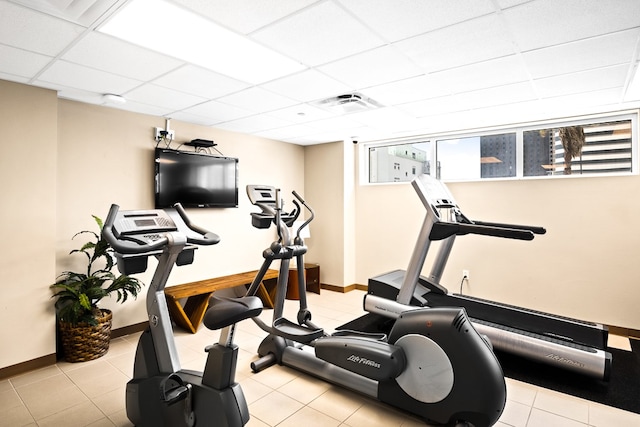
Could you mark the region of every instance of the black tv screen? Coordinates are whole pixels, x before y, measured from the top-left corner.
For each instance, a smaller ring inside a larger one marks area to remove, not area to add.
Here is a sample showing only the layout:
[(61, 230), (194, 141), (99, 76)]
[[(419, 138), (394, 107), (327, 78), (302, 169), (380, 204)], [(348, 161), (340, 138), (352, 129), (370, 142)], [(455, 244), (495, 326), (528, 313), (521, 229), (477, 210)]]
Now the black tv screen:
[(238, 159), (234, 158), (215, 156), (198, 152), (189, 152), (163, 148), (155, 148), (155, 208), (162, 208), (170, 207), (179, 202), (185, 207), (238, 207)]

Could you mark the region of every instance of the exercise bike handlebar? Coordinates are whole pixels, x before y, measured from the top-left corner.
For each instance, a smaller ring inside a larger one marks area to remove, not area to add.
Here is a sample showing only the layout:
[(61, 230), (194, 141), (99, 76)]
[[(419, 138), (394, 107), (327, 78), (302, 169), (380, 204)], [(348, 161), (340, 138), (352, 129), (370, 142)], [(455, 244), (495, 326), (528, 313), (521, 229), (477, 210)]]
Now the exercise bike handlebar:
[[(162, 249), (169, 243), (169, 238), (164, 235), (155, 240), (142, 243), (138, 241), (132, 241), (120, 239), (116, 237), (113, 231), (113, 227), (120, 208), (117, 204), (112, 204), (102, 229), (102, 234), (107, 241), (116, 252), (123, 254), (139, 254)], [(190, 236), (186, 236), (187, 242), (200, 245), (210, 245), (217, 244), (220, 240), (219, 236), (192, 223), (183, 208), (179, 203), (174, 206), (176, 211), (187, 227), (201, 237)]]
[(202, 237), (187, 236), (187, 242), (200, 245), (212, 245), (216, 244), (220, 242), (220, 237), (216, 234), (201, 227), (193, 223), (187, 215), (184, 209), (181, 204), (178, 203), (174, 205), (175, 209), (189, 229), (193, 231)]
[(112, 204), (102, 229), (102, 234), (115, 251), (124, 254), (135, 254), (144, 252), (148, 252), (160, 249), (167, 245), (169, 240), (166, 236), (164, 236), (152, 242), (149, 242), (144, 245), (131, 241), (127, 241), (119, 239), (113, 234), (113, 226), (117, 215), (119, 211), (119, 206), (116, 204)]

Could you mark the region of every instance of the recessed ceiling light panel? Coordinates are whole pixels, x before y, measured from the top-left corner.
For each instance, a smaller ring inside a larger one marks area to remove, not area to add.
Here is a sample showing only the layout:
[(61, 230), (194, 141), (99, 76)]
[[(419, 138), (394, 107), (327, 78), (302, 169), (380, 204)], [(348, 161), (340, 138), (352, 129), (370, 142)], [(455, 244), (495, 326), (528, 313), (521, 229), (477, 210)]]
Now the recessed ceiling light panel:
[(134, 0), (125, 6), (100, 27), (99, 31), (138, 45), (203, 67), (216, 72), (253, 84), (259, 84), (303, 70), (305, 66), (287, 57), (254, 42), (250, 39), (228, 30), (201, 16), (171, 3), (160, 0)]

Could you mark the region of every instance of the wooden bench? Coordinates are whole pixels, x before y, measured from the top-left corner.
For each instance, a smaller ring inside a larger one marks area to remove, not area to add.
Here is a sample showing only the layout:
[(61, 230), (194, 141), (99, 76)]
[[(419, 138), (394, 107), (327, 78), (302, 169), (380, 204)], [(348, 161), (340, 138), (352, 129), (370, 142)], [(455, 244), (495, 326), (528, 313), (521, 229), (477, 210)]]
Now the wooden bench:
[[(207, 310), (210, 297), (215, 291), (234, 287), (250, 285), (258, 272), (257, 270), (237, 274), (166, 287), (165, 293), (168, 309), (172, 319), (177, 325), (195, 334)], [(278, 276), (278, 271), (269, 269), (259, 287), (257, 295), (261, 298), (265, 307), (273, 308), (273, 300), (275, 289), (274, 283)], [(184, 306), (179, 301), (186, 298)]]

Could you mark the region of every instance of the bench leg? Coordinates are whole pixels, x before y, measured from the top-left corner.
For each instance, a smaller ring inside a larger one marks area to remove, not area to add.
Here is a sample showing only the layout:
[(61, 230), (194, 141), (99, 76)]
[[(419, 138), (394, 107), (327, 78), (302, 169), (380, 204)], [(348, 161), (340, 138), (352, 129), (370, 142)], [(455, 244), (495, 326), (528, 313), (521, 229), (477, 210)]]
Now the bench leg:
[(198, 328), (201, 323), (207, 308), (209, 299), (212, 293), (203, 294), (190, 297), (189, 296), (183, 308), (179, 301), (167, 295), (167, 304), (171, 318), (176, 324), (178, 326), (192, 333), (196, 333)]
[(195, 333), (202, 322), (205, 313), (208, 307), (209, 302), (212, 292), (194, 296), (187, 298), (187, 300), (184, 307), (184, 311), (188, 317), (192, 326), (192, 333)]

